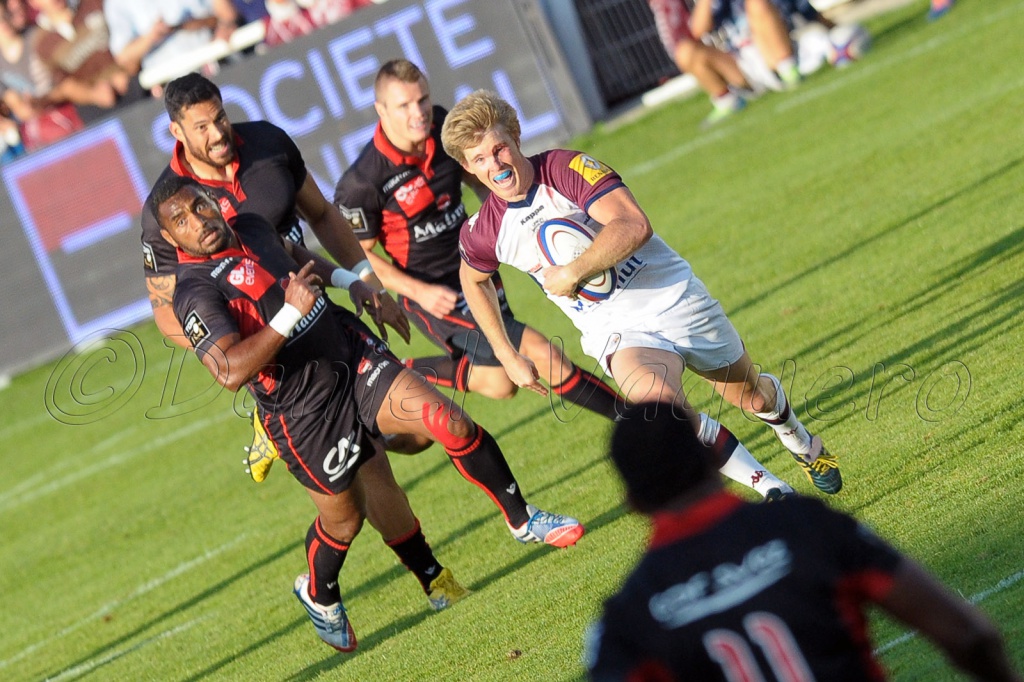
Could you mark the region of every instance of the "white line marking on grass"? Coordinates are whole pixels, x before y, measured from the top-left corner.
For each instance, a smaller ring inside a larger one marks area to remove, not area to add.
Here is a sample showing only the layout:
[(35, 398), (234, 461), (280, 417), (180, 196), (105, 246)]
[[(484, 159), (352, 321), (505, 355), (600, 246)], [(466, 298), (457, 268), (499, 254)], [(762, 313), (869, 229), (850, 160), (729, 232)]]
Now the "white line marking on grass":
[(210, 618), (216, 614), (208, 614), (177, 626), (122, 649), (105, 655), (99, 658), (73, 667), (62, 672), (54, 677), (46, 678), (46, 682), (57, 682), (87, 674), (97, 668), (107, 664), (152, 643), (177, 635)]
[[(42, 471), (22, 481), (0, 494), (0, 510), (2, 510), (8, 501), (24, 490), (31, 488), (39, 483), (52, 477), (53, 473), (66, 469), (66, 465), (60, 464), (50, 467), (47, 471)], [(79, 454), (78, 458), (84, 460), (96, 452), (101, 452), (137, 431), (137, 426), (122, 431), (92, 446)]]
[[(73, 484), (86, 477), (109, 468), (122, 464), (139, 456), (189, 436), (224, 419), (233, 413), (226, 415), (220, 415), (195, 422), (175, 431), (171, 434), (157, 438), (144, 445), (126, 452), (117, 453), (103, 460), (61, 477), (46, 484), (20, 495), (9, 492), (0, 497), (0, 513), (7, 510), (32, 501)], [(100, 444), (97, 448), (121, 439), (125, 434), (121, 433)]]
[(247, 533), (243, 533), (232, 540), (218, 547), (181, 564), (159, 577), (145, 583), (136, 588), (126, 597), (108, 602), (92, 613), (77, 622), (50, 636), (27, 647), (11, 657), (0, 661), (0, 670), (32, 654), (54, 641), (62, 638), (74, 632), (87, 624), (102, 618), (115, 609), (124, 604), (157, 589), (171, 580), (199, 566), (239, 544), (247, 537)]
[(39, 425), (49, 420), (54, 421), (48, 412), (44, 411), (30, 418), (22, 420), (12, 425), (0, 430), (0, 440), (6, 439), (16, 434)]
[[(1024, 580), (1024, 569), (1016, 573), (1001, 580), (992, 587), (976, 594), (967, 599), (971, 604), (977, 604), (991, 596), (1005, 590), (1019, 582)], [(917, 635), (917, 631), (908, 631), (884, 644), (878, 647), (874, 651), (874, 655), (880, 655), (902, 644), (915, 639)]]

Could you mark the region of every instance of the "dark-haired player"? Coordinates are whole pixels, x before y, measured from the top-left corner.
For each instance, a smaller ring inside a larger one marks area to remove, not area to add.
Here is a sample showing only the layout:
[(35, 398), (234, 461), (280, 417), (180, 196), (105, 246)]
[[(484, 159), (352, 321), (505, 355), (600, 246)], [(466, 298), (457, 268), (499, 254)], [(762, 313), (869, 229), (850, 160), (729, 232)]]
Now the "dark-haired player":
[[(283, 130), (263, 120), (232, 124), (225, 113), (219, 89), (212, 81), (198, 74), (188, 74), (166, 84), (163, 97), (170, 120), (169, 129), (177, 141), (170, 163), (157, 180), (155, 187), (173, 178), (192, 178), (214, 199), (223, 217), (232, 221), (257, 217), (266, 221), (285, 239), (302, 244), (302, 232), (298, 220), (301, 214), (330, 253), (340, 264), (359, 271), (376, 291), (381, 288), (352, 233), (351, 226), (324, 197), (307, 169), (297, 146)], [(466, 593), (453, 579), (438, 580), (416, 556), (430, 552), (406, 495), (395, 493), (394, 479), (387, 457), (372, 458), (363, 471), (364, 486), (373, 493), (368, 496), (368, 518), (383, 540), (416, 575), (435, 608), (443, 608)], [(170, 305), (177, 281), (178, 253), (162, 236), (149, 195), (141, 215), (144, 270), (157, 326), (166, 337), (186, 348), (191, 348)], [(267, 433), (266, 418), (256, 406), (253, 413), (254, 441), (247, 461), (253, 479), (262, 482), (278, 455), (277, 446)], [(377, 297), (385, 307), (385, 319), (407, 340), (410, 326), (399, 308), (385, 293)], [(424, 439), (405, 446), (417, 450), (430, 443)]]
[[(488, 190), (444, 152), (439, 135), (447, 111), (431, 102), (428, 80), (420, 69), (406, 59), (388, 61), (379, 69), (375, 82), (375, 108), (380, 120), (372, 140), (338, 182), (333, 201), (353, 225), (375, 273), (388, 288), (398, 293), (399, 304), (424, 335), (447, 353), (443, 356), (412, 359), (408, 365), (439, 385), (477, 393), (494, 398), (511, 398), (517, 391), (467, 307), (459, 277), (459, 233), (468, 216), (461, 194), (464, 181), (483, 198)], [(540, 333), (515, 318), (507, 302), (501, 280), (496, 273), (493, 280), (504, 325), (513, 345), (537, 365), (541, 375), (560, 398), (614, 420), (617, 394), (597, 377), (575, 365)], [(380, 243), (390, 262), (372, 251)]]
[(866, 607), (873, 604), (919, 632), (941, 649), (954, 665), (978, 679), (993, 682), (1021, 682), (1004, 651), (1001, 636), (981, 612), (943, 587), (934, 577), (851, 518), (810, 498), (795, 496), (774, 505), (751, 505), (724, 491), (710, 451), (695, 438), (691, 426), (673, 414), (671, 404), (646, 403), (629, 410), (614, 430), (610, 455), (624, 483), (629, 506), (650, 517), (653, 529), (648, 549), (621, 589), (605, 603), (603, 615), (588, 637), (586, 662), (594, 682), (662, 682), (670, 680), (812, 682), (857, 682), (886, 679), (874, 657), (866, 626)]
[[(576, 519), (542, 511), (527, 503), (496, 441), (465, 414), (453, 418), (444, 397), (395, 357), (352, 313), (332, 303), (319, 289), (322, 282), (349, 289), (358, 313), (366, 306), (381, 327), (379, 296), (354, 273), (334, 266), (299, 245), (284, 241), (259, 216), (238, 216), (232, 230), (211, 198), (193, 178), (173, 176), (156, 185), (151, 203), (165, 239), (177, 247), (179, 262), (173, 308), (188, 340), (203, 363), (221, 385), (236, 391), (245, 386), (258, 401), (266, 428), (294, 477), (305, 487), (320, 513), (308, 530), (305, 550), (310, 573), (298, 577), (294, 589), (321, 639), (343, 652), (355, 649), (356, 640), (342, 603), (338, 580), (349, 546), (361, 527), (370, 494), (359, 475), (364, 463), (384, 454), (381, 434), (408, 434), (440, 443), (461, 476), (481, 488), (500, 509), (512, 535), (521, 542), (542, 542), (561, 547), (574, 544), (585, 531)], [(434, 561), (425, 543), (417, 561)], [(392, 478), (391, 497), (405, 497)]]

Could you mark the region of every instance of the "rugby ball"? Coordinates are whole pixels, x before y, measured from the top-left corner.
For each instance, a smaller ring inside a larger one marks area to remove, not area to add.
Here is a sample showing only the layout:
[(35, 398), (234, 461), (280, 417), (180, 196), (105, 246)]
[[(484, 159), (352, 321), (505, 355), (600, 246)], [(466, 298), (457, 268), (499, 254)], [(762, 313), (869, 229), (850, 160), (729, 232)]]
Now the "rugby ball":
[[(567, 265), (576, 259), (593, 243), (594, 233), (587, 227), (568, 218), (556, 218), (542, 223), (537, 234), (538, 246), (542, 259), (550, 265)], [(614, 268), (610, 268), (584, 281), (578, 291), (578, 297), (592, 301), (600, 301), (609, 298), (616, 286), (616, 274)]]
[(830, 65), (839, 68), (847, 66), (853, 62), (858, 60), (867, 52), (871, 45), (871, 37), (864, 27), (858, 24), (841, 24), (833, 27), (829, 32), (829, 39), (832, 46), (828, 56)]

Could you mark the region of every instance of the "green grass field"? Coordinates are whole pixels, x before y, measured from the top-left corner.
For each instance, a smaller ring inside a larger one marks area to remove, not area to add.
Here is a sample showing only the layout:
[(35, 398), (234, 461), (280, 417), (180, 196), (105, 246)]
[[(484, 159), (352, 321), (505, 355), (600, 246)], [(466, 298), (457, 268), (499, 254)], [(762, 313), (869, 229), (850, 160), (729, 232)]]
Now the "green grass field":
[[(1024, 293), (1024, 74), (1021, 69), (1024, 0), (961, 1), (947, 19), (928, 25), (923, 1), (869, 21), (875, 47), (863, 61), (845, 70), (819, 72), (793, 94), (764, 96), (740, 116), (704, 133), (696, 126), (710, 106), (703, 97), (670, 104), (622, 126), (600, 126), (574, 144), (619, 169), (665, 239), (684, 255), (725, 306), (756, 361), (786, 379), (795, 408), (841, 458), (846, 486), (830, 503), (859, 517), (980, 605), (1002, 627), (1017, 665), (1024, 667), (1024, 428), (1021, 402)], [(643, 523), (626, 513), (604, 449), (610, 426), (590, 414), (554, 416), (546, 400), (531, 394), (500, 403), (468, 396), (468, 411), (498, 436), (530, 500), (584, 520), (589, 533), (571, 550), (514, 543), (489, 500), (459, 477), (437, 446), (417, 458), (391, 458), (437, 554), (475, 594), (446, 612), (434, 614), (414, 581), (368, 525), (351, 550), (340, 583), (361, 644), (355, 655), (338, 655), (320, 643), (289, 590), (295, 575), (305, 570), (302, 541), (315, 509), (282, 465), (260, 486), (249, 481), (240, 462), (250, 433), (240, 398), (216, 391), (193, 357), (172, 356), (151, 324), (143, 324), (90, 353), (26, 373), (0, 394), (0, 595), (0, 680), (578, 680), (583, 629), (638, 555), (646, 537)], [(896, 680), (958, 680), (932, 648), (881, 617), (872, 626), (884, 663)], [(565, 344), (582, 361), (572, 326), (522, 277), (509, 273), (510, 298), (519, 316)], [(817, 494), (765, 428), (727, 407), (721, 417), (769, 467), (807, 494)], [(716, 411), (707, 388), (693, 383), (693, 402)], [(404, 356), (429, 350), (421, 339), (394, 348)]]

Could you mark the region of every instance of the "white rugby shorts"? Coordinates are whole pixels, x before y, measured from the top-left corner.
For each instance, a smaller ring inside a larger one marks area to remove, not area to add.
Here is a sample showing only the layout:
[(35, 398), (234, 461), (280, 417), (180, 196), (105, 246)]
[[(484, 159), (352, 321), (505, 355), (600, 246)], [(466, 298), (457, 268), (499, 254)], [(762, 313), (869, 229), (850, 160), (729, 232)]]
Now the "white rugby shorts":
[(744, 351), (742, 340), (718, 301), (712, 297), (701, 280), (694, 275), (679, 301), (661, 314), (645, 320), (622, 320), (625, 324), (619, 329), (584, 335), (581, 341), (583, 352), (597, 360), (608, 374), (612, 375), (609, 360), (616, 350), (633, 347), (652, 348), (673, 352), (684, 358), (687, 367), (697, 370), (708, 371), (727, 367), (741, 358)]

